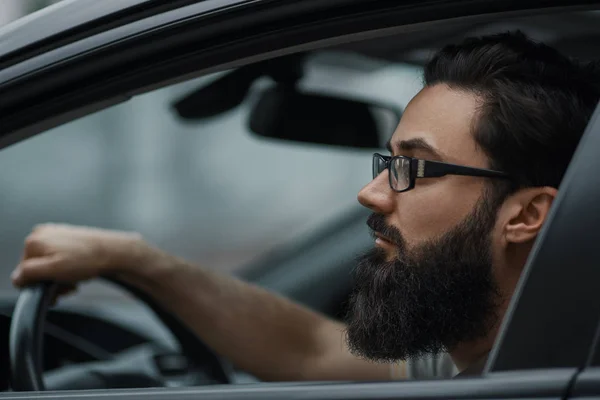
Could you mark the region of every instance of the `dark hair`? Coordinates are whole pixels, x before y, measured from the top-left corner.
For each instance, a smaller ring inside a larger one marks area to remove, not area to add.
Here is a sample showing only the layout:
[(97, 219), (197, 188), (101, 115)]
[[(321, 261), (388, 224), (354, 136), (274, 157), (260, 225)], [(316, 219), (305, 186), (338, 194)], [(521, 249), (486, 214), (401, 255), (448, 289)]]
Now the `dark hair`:
[[(424, 77), (426, 86), (443, 83), (457, 89), (471, 92), (481, 97), (482, 102), (473, 131), (477, 143), (490, 157), (490, 168), (508, 172), (515, 179), (510, 185), (500, 185), (503, 197), (522, 187), (543, 186), (558, 187), (568, 166), (579, 141), (600, 97), (599, 72), (598, 63), (585, 63), (570, 59), (551, 47), (531, 40), (520, 31), (465, 39), (461, 44), (447, 46), (440, 50), (425, 67)], [(497, 189), (499, 181), (495, 180), (494, 185)]]

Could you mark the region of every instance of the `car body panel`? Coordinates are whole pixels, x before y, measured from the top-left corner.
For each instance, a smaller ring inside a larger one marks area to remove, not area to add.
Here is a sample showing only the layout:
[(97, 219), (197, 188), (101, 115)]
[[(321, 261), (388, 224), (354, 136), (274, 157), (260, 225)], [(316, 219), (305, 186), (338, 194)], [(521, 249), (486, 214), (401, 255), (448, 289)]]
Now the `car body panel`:
[[(50, 42), (44, 52), (37, 55), (33, 54), (28, 57), (17, 57), (9, 59), (9, 53), (4, 57), (8, 58), (0, 65), (4, 67), (0, 71), (0, 82), (7, 83), (22, 76), (30, 74), (48, 67), (55, 63), (61, 63), (78, 56), (99, 50), (112, 44), (172, 25), (192, 17), (201, 16), (208, 12), (214, 11), (237, 4), (247, 3), (249, 0), (203, 0), (182, 8), (177, 8), (134, 20), (128, 23), (97, 32), (91, 31), (80, 39), (67, 42), (62, 41)], [(31, 30), (31, 24), (43, 23), (45, 18), (39, 18), (43, 21), (34, 20), (16, 37), (28, 37)], [(4, 37), (11, 38), (14, 34), (8, 29)], [(57, 31), (56, 35), (66, 35), (69, 31)], [(0, 41), (3, 37), (1, 30), (0, 32)], [(51, 12), (48, 18), (54, 17)], [(60, 8), (54, 12), (61, 12)], [(12, 52), (19, 52), (17, 48)], [(113, 6), (112, 13), (116, 12)], [(108, 13), (107, 17), (113, 15)]]
[[(536, 370), (527, 374), (517, 373), (500, 373), (482, 377), (447, 380), (432, 380), (397, 382), (351, 383), (328, 382), (268, 383), (228, 386), (213, 386), (201, 388), (171, 389), (135, 389), (123, 391), (119, 390), (106, 391), (102, 390), (87, 392), (85, 398), (89, 400), (103, 399), (107, 397), (132, 400), (170, 399), (174, 400), (205, 399), (251, 400), (286, 399), (336, 400), (369, 399), (516, 399), (536, 398), (541, 399), (562, 399), (577, 369)], [(66, 392), (35, 393), (35, 399), (51, 399), (59, 396), (66, 400), (82, 398), (82, 393)], [(18, 399), (28, 398), (28, 393), (15, 393), (1, 398)]]
[(578, 399), (580, 398), (585, 399), (600, 398), (600, 368), (596, 367), (589, 367), (577, 375), (576, 379), (573, 385), (570, 398)]
[[(561, 203), (556, 209), (552, 224), (576, 222), (569, 224), (572, 228), (566, 232), (554, 226), (547, 227), (548, 235), (553, 235), (550, 241), (558, 239), (564, 232), (563, 243), (573, 237), (564, 256), (570, 257), (566, 260), (559, 254), (556, 260), (545, 260), (550, 266), (550, 272), (548, 289), (555, 289), (559, 278), (571, 288), (575, 288), (545, 304), (549, 310), (556, 308), (556, 313), (560, 313), (560, 323), (548, 328), (559, 332), (548, 341), (542, 337), (542, 346), (555, 345), (559, 357), (564, 355), (563, 345), (559, 342), (550, 342), (572, 335), (579, 337), (586, 345), (590, 340), (591, 344), (587, 359), (578, 366), (578, 373), (571, 385), (569, 397), (575, 399), (600, 399), (600, 322), (592, 326), (592, 322), (600, 313), (596, 308), (598, 291), (597, 238), (594, 227), (589, 227), (597, 220), (599, 212), (596, 194), (600, 187), (592, 181), (600, 165), (597, 155), (597, 149), (600, 144), (600, 117), (598, 109), (588, 126), (586, 137), (582, 140), (571, 164), (563, 186), (566, 190)], [(533, 356), (538, 363), (548, 358), (534, 349)], [(542, 313), (542, 323), (549, 318), (545, 309)], [(530, 342), (531, 338), (526, 337), (522, 343)], [(593, 332), (591, 340), (589, 334), (592, 328)], [(562, 311), (563, 306), (571, 309)], [(569, 265), (568, 272), (563, 270)], [(581, 329), (584, 333), (574, 332)], [(561, 215), (561, 207), (565, 208)], [(540, 240), (548, 242), (548, 238)], [(561, 284), (558, 288), (563, 292)], [(557, 241), (556, 246), (562, 245)], [(555, 303), (560, 299), (559, 305)]]
[[(127, 21), (131, 21), (131, 17), (154, 4), (155, 6), (158, 2), (151, 0), (106, 0), (102, 1), (88, 0), (64, 0), (47, 7), (0, 28), (0, 66), (8, 62), (8, 58), (16, 58), (22, 60), (26, 51), (31, 53), (34, 47), (41, 48), (34, 53), (43, 52), (44, 43), (55, 43), (68, 34), (71, 41), (77, 40), (72, 36), (81, 37), (76, 34), (82, 31), (93, 32), (90, 25), (94, 25), (94, 29), (98, 29), (101, 21), (110, 22), (114, 27), (115, 21), (126, 15), (130, 16)], [(19, 53), (18, 57), (15, 53)]]

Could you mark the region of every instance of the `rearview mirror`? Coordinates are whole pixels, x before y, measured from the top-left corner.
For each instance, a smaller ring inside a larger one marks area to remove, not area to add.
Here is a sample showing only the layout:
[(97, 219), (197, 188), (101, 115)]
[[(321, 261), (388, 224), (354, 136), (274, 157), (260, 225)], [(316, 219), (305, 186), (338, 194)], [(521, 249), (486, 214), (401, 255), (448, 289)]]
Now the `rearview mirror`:
[(251, 110), (249, 118), (249, 127), (251, 132), (262, 137), (308, 143), (360, 148), (379, 148), (389, 138), (401, 116), (401, 110), (389, 105), (374, 104), (319, 94), (301, 92), (291, 86), (277, 85), (262, 92)]

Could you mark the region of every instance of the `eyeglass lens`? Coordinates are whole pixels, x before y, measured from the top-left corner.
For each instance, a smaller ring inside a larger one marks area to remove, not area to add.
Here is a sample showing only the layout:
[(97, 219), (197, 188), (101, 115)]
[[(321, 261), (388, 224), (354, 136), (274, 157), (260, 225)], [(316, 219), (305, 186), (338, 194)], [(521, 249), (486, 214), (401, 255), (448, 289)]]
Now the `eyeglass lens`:
[(386, 160), (379, 156), (379, 155), (375, 154), (373, 157), (373, 179), (375, 179), (387, 166)]
[(410, 160), (405, 158), (394, 158), (392, 162), (391, 168), (391, 185), (394, 190), (404, 190), (409, 187), (410, 179)]
[[(404, 190), (408, 188), (410, 183), (410, 160), (405, 158), (398, 157), (392, 159), (391, 163), (392, 163), (390, 170), (390, 184), (394, 190)], [(388, 167), (385, 159), (378, 155), (374, 155), (373, 160), (373, 180)]]

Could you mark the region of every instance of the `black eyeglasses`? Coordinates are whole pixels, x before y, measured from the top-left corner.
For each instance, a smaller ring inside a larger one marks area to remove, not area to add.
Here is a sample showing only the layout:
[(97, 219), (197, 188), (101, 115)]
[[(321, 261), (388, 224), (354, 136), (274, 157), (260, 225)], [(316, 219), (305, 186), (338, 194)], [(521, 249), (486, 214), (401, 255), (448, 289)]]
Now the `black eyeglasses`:
[(452, 164), (442, 162), (423, 160), (405, 156), (385, 156), (374, 152), (373, 159), (373, 180), (386, 169), (388, 169), (390, 187), (397, 192), (404, 192), (414, 188), (415, 182), (417, 178), (440, 177), (447, 175), (458, 175), (510, 179), (508, 173), (491, 170)]

